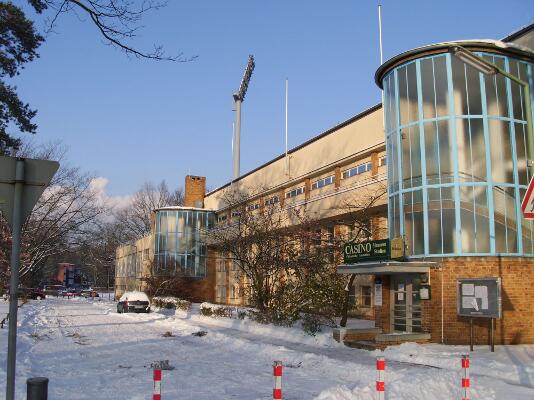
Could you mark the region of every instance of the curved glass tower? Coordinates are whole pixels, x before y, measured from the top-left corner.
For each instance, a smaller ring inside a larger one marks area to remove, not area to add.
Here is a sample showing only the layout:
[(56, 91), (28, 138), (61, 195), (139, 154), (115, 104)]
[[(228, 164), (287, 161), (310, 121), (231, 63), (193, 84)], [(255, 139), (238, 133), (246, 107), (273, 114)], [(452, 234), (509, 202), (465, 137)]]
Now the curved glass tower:
[(170, 207), (156, 210), (155, 243), (155, 272), (159, 275), (173, 275), (178, 272), (190, 277), (206, 277), (206, 256), (207, 252), (205, 236), (207, 230), (214, 225), (214, 214), (207, 210), (182, 207)]
[[(524, 98), (522, 87), (501, 75), (484, 75), (449, 52), (447, 43), (418, 49), (390, 60), (377, 71), (376, 80), (384, 90), (384, 105), (388, 160), (389, 226), (390, 238), (404, 236), (409, 257), (473, 255), (534, 255), (534, 224), (522, 218), (520, 203), (529, 181), (527, 163), (526, 112)], [(460, 44), (533, 86), (534, 70), (534, 54), (489, 43), (479, 42), (465, 42)]]

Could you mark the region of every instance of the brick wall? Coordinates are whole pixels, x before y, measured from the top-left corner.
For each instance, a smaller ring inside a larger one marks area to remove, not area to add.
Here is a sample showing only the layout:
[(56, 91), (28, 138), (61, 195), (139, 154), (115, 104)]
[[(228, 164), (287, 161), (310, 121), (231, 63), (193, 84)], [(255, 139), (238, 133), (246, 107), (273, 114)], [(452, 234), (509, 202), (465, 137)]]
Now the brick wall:
[(390, 332), (390, 276), (381, 276), (382, 286), (382, 306), (375, 306), (375, 325), (377, 328), (381, 328), (383, 332)]
[[(469, 318), (457, 316), (457, 279), (464, 278), (501, 277), (502, 318), (495, 321), (495, 344), (521, 344), (534, 343), (534, 259), (515, 257), (458, 257), (435, 260), (438, 264), (438, 268), (432, 268), (430, 274), (431, 300), (421, 300), (423, 332), (431, 333), (431, 342), (441, 342), (443, 329), (443, 342), (447, 344), (469, 344)], [(383, 276), (383, 306), (375, 306), (375, 326), (381, 328), (383, 332), (391, 332), (390, 323), (390, 276)], [(489, 343), (490, 333), (490, 320), (485, 318), (474, 318), (474, 340), (476, 345), (485, 345)], [(442, 279), (443, 281), (443, 320), (442, 317)]]
[(197, 207), (201, 208), (203, 207), (206, 188), (206, 178), (204, 177), (187, 175), (185, 178), (185, 185), (184, 206), (189, 207)]
[(189, 297), (194, 301), (199, 302), (207, 301), (208, 302), (215, 302), (216, 268), (216, 261), (215, 257), (209, 257), (208, 255), (206, 263), (207, 274), (205, 278), (189, 278), (187, 283), (189, 288), (188, 293)]
[[(469, 340), (469, 318), (457, 316), (457, 279), (462, 278), (487, 277), (500, 277), (502, 282), (502, 319), (496, 320), (495, 343), (504, 344), (534, 343), (534, 259), (514, 257), (461, 257), (444, 259), (440, 264), (441, 269), (432, 269), (430, 276), (432, 295), (431, 301), (422, 303), (431, 303), (427, 306), (423, 305), (424, 321), (430, 320), (430, 330), (433, 342), (441, 342), (441, 284), (443, 278), (443, 298), (444, 342), (448, 344), (467, 344)], [(489, 344), (489, 328), (490, 320), (485, 318), (474, 318), (474, 330), (475, 344)]]

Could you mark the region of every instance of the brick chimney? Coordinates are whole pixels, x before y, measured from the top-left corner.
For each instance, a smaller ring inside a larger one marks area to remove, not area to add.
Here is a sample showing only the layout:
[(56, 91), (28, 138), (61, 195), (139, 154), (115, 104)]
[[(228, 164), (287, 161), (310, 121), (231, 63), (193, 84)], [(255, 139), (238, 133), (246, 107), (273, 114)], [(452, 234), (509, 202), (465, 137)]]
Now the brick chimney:
[(204, 200), (206, 188), (206, 177), (187, 175), (185, 178), (185, 187), (184, 206), (188, 207), (192, 207), (203, 208), (204, 204)]

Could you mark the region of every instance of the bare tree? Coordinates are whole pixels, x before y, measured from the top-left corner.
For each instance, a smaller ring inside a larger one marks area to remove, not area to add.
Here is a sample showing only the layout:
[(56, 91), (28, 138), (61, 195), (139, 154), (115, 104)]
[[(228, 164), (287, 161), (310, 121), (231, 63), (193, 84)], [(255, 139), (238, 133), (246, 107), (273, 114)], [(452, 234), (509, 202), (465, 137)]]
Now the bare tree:
[[(64, 148), (56, 144), (51, 144), (35, 147), (27, 144), (18, 151), (17, 156), (62, 160), (61, 167), (53, 178), (22, 227), (22, 237), (20, 275), (22, 279), (42, 268), (50, 256), (67, 252), (85, 240), (88, 233), (94, 230), (100, 219), (109, 209), (107, 205), (103, 203), (91, 184), (93, 177), (83, 173), (77, 168), (68, 166), (64, 161), (65, 155)], [(1, 221), (3, 244), (0, 248), (7, 252), (10, 247), (11, 237), (4, 221)]]
[[(377, 183), (360, 191), (341, 203), (336, 209), (343, 215), (343, 223), (350, 227), (350, 236), (346, 237), (343, 241), (363, 240), (370, 239), (374, 234), (380, 236), (387, 233), (387, 227), (383, 226), (373, 226), (372, 221), (372, 216), (376, 214), (376, 210), (381, 207), (385, 208), (387, 199), (387, 188), (385, 184), (381, 183)], [(342, 317), (339, 325), (345, 328), (347, 321), (349, 304), (350, 300), (350, 288), (353, 286), (356, 275), (352, 273), (348, 278), (345, 290), (343, 302)], [(343, 244), (339, 242), (339, 247)]]
[(106, 43), (123, 51), (127, 54), (140, 58), (185, 62), (190, 61), (196, 57), (184, 57), (183, 53), (172, 55), (167, 55), (161, 45), (154, 45), (151, 51), (142, 50), (132, 45), (131, 41), (135, 38), (142, 27), (141, 22), (143, 17), (146, 13), (160, 9), (166, 5), (168, 1), (154, 0), (144, 0), (140, 1), (134, 0), (27, 0), (39, 14), (49, 10), (51, 14), (47, 22), (47, 32), (53, 32), (62, 14), (75, 13), (82, 21), (84, 16), (93, 24)]
[(215, 247), (220, 253), (228, 256), (236, 263), (247, 282), (249, 302), (269, 321), (284, 323), (293, 323), (303, 312), (322, 313), (327, 315), (338, 314), (337, 306), (343, 289), (343, 281), (330, 261), (328, 246), (317, 233), (320, 223), (306, 215), (304, 209), (288, 208), (283, 209), (277, 205), (266, 205), (256, 209), (248, 209), (248, 193), (236, 191), (227, 191), (224, 201), (234, 217), (224, 226), (218, 226), (207, 233), (208, 243)]
[(117, 228), (122, 234), (121, 243), (123, 243), (138, 239), (150, 234), (152, 221), (151, 220), (153, 210), (163, 207), (183, 205), (184, 198), (183, 189), (179, 188), (171, 192), (164, 181), (156, 185), (150, 182), (145, 182), (140, 189), (134, 195), (131, 204), (127, 207), (117, 211), (115, 217), (118, 225)]

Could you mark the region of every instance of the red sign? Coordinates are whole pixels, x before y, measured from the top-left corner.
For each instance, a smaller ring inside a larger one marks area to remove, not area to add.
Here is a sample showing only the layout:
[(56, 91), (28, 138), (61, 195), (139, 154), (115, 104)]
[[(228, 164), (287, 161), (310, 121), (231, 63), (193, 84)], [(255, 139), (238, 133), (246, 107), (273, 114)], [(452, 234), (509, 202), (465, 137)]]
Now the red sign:
[(534, 176), (530, 182), (528, 186), (527, 190), (521, 204), (521, 208), (525, 219), (534, 219)]

